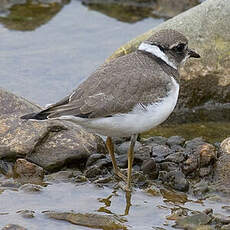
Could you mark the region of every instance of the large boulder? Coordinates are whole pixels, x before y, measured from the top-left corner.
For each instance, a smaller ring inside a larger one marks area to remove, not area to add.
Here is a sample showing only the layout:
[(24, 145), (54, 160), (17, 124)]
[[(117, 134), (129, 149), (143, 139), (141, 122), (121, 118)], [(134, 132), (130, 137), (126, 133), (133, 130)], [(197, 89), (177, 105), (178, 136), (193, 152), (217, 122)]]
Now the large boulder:
[(229, 26), (230, 16), (230, 5), (228, 0), (216, 1), (218, 0), (208, 0), (203, 3), (161, 24), (155, 28), (145, 33), (134, 39), (117, 50), (108, 60), (118, 57), (135, 50), (141, 42), (157, 31), (168, 28), (178, 30), (187, 36), (189, 40), (189, 46), (196, 50), (201, 55), (201, 59), (190, 59), (180, 71), (181, 75), (181, 88), (179, 101), (176, 110), (177, 118), (173, 114), (170, 119), (177, 122), (205, 120), (230, 120), (230, 107), (229, 103), (230, 99), (230, 34)]
[(41, 108), (33, 104), (22, 98), (16, 96), (0, 88), (0, 159), (14, 159), (22, 157), (48, 170), (56, 169), (61, 167), (65, 164), (71, 162), (80, 163), (87, 160), (90, 155), (98, 152), (105, 153), (105, 148), (103, 140), (98, 136), (88, 133), (81, 128), (66, 122), (51, 120), (53, 121), (28, 121), (20, 119), (21, 115), (28, 113), (39, 111)]

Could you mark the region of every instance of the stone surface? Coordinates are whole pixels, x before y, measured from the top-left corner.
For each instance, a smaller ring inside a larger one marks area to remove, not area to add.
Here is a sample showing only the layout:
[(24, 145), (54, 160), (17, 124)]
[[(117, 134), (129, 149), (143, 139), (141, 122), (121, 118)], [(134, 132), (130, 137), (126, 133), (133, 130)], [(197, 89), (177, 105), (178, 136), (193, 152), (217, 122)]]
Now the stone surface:
[(230, 154), (230, 137), (226, 138), (226, 139), (222, 141), (221, 146), (220, 145), (222, 152), (224, 152), (226, 154)]
[(14, 167), (15, 176), (19, 182), (23, 184), (28, 183), (37, 184), (41, 184), (43, 181), (44, 176), (44, 172), (43, 168), (40, 167), (35, 164), (31, 163), (24, 159), (17, 159), (15, 164)]
[(27, 229), (19, 225), (13, 224), (10, 224), (6, 225), (6, 226), (1, 229), (3, 230), (27, 230)]
[(157, 163), (160, 162), (164, 161), (165, 157), (172, 153), (171, 149), (167, 146), (155, 144), (153, 144), (152, 147), (152, 154), (151, 154), (154, 159)]
[(167, 185), (176, 190), (185, 192), (188, 191), (189, 187), (189, 184), (185, 177), (185, 175), (179, 170), (175, 170), (173, 171), (168, 172), (164, 171), (160, 171), (159, 174), (159, 178), (163, 183), (163, 184)]
[(48, 212), (44, 213), (50, 218), (53, 218), (59, 220), (64, 220), (77, 225), (89, 227), (93, 228), (104, 229), (118, 230), (119, 229), (127, 229), (125, 225), (123, 225), (122, 221), (112, 215), (105, 215), (86, 213), (87, 214), (68, 212)]
[(154, 160), (155, 159), (150, 158), (149, 160), (144, 161), (141, 167), (142, 170), (144, 174), (146, 174), (152, 179), (156, 179), (158, 176), (159, 170)]
[(87, 133), (86, 131), (79, 127), (66, 122), (52, 120), (39, 122), (37, 121), (29, 121), (21, 120), (20, 116), (24, 114), (39, 111), (39, 107), (34, 105), (23, 99), (3, 90), (0, 90), (0, 128), (0, 159), (3, 158), (14, 158), (22, 157), (48, 170), (51, 170), (60, 168), (64, 165), (70, 163), (80, 164), (82, 161), (86, 161), (89, 156), (94, 153), (105, 153), (106, 151), (104, 143), (101, 138), (95, 135)]
[(169, 121), (180, 122), (190, 121), (225, 120), (230, 120), (230, 107), (228, 102), (230, 101), (230, 72), (230, 30), (228, 30), (230, 18), (230, 5), (228, 0), (217, 1), (215, 0), (206, 0), (205, 2), (163, 23), (142, 35), (134, 39), (116, 51), (108, 60), (125, 54), (131, 52), (136, 49), (141, 42), (157, 31), (163, 29), (172, 28), (181, 32), (187, 36), (189, 40), (189, 46), (197, 51), (201, 56), (200, 60), (190, 59), (181, 70), (181, 88), (179, 100), (175, 111), (171, 116)]
[[(120, 145), (117, 147), (117, 150), (119, 154), (127, 154), (130, 144), (130, 141), (126, 142), (124, 142)], [(139, 147), (141, 147), (140, 141), (139, 143), (138, 140), (135, 144), (134, 151), (135, 153)]]
[(200, 3), (198, 0), (179, 0), (175, 1), (167, 0), (146, 0), (142, 1), (138, 0), (82, 0), (83, 4), (88, 6), (92, 10), (96, 10), (111, 17), (118, 19), (118, 20), (132, 23), (143, 19), (147, 17), (160, 17), (169, 18), (174, 16)]

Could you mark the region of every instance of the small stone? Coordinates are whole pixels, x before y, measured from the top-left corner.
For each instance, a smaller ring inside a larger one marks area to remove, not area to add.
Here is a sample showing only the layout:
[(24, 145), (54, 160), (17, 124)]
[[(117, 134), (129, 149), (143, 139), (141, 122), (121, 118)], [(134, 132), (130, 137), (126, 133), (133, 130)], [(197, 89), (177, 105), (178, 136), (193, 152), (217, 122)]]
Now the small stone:
[(212, 214), (213, 213), (213, 209), (212, 208), (208, 208), (203, 211), (203, 212), (208, 215), (208, 214)]
[(227, 154), (230, 154), (230, 137), (229, 137), (224, 140), (222, 142), (220, 146), (222, 151)]
[(15, 164), (14, 169), (17, 180), (21, 183), (26, 183), (41, 184), (43, 180), (44, 176), (44, 170), (39, 166), (28, 161), (24, 159), (17, 159), (16, 163)]
[(96, 166), (92, 166), (85, 171), (85, 176), (88, 178), (93, 178), (97, 176), (102, 174), (102, 172), (100, 168)]
[(105, 155), (101, 154), (92, 154), (92, 156), (91, 154), (87, 160), (86, 164), (86, 168), (87, 167), (91, 166), (99, 159), (105, 158)]
[(224, 225), (219, 229), (222, 230), (230, 230), (230, 224), (226, 224), (228, 225)]
[(197, 147), (203, 144), (205, 144), (205, 140), (204, 142), (203, 138), (199, 137), (197, 138), (195, 138), (191, 140), (185, 142), (185, 146), (186, 152), (192, 153), (193, 152), (197, 149)]
[(216, 223), (220, 223), (225, 225), (226, 224), (230, 224), (230, 217), (229, 216), (225, 216), (221, 214), (214, 214), (213, 216), (215, 220)]
[(13, 177), (13, 168), (11, 163), (10, 165), (10, 163), (3, 160), (0, 160), (0, 172), (6, 176), (9, 177)]
[(20, 189), (21, 190), (25, 191), (23, 192), (33, 193), (37, 193), (42, 191), (43, 187), (39, 185), (31, 184), (25, 184), (21, 186)]
[(204, 144), (200, 146), (199, 145), (198, 152), (200, 156), (200, 163), (201, 167), (204, 166), (208, 165), (214, 162), (215, 160), (216, 162), (217, 157), (217, 153), (214, 146), (210, 144), (206, 143)]
[(116, 158), (118, 167), (123, 168), (127, 168), (128, 163), (128, 159), (127, 154), (122, 154), (124, 155), (120, 155)]
[(11, 224), (10, 224), (6, 225), (6, 226), (1, 229), (3, 230), (27, 230), (27, 229), (19, 225)]
[(194, 155), (190, 155), (190, 156), (185, 162), (184, 161), (182, 166), (183, 174), (184, 172), (186, 176), (187, 175), (195, 171), (199, 166), (199, 157), (197, 155), (193, 154)]
[(152, 156), (155, 160), (157, 164), (158, 163), (163, 162), (168, 155), (172, 153), (171, 149), (167, 146), (155, 144), (152, 147)]
[(203, 180), (201, 180), (201, 181), (194, 185), (193, 188), (193, 193), (196, 195), (200, 195), (200, 196), (208, 192), (209, 191), (209, 187), (207, 182)]
[(182, 137), (178, 136), (170, 136), (172, 137), (168, 138), (167, 142), (165, 143), (171, 147), (175, 145), (183, 145), (185, 141), (186, 140)]
[(211, 166), (207, 166), (209, 167), (203, 167), (199, 169), (199, 175), (200, 177), (204, 177), (210, 175), (211, 171)]
[(179, 163), (183, 161), (184, 161), (185, 157), (184, 158), (184, 153), (182, 152), (175, 152), (177, 153), (173, 153), (169, 155), (165, 158), (166, 161), (170, 161), (175, 163)]
[[(118, 146), (117, 149), (118, 153), (121, 154), (127, 154), (128, 150), (130, 146), (130, 141), (126, 142), (125, 142)], [(136, 152), (138, 148), (142, 146), (140, 142), (136, 141), (134, 149), (134, 152)]]
[(142, 146), (138, 148), (138, 149), (135, 153), (134, 157), (136, 161), (143, 163), (143, 161), (147, 160), (148, 158), (149, 160), (152, 153), (152, 146), (148, 145), (144, 146)]
[(64, 182), (71, 181), (71, 180), (73, 177), (73, 172), (69, 170), (68, 171), (63, 170), (63, 171), (56, 172), (45, 176), (45, 180), (47, 181), (60, 182)]
[(159, 174), (159, 179), (165, 184), (176, 190), (185, 192), (188, 191), (189, 187), (189, 184), (185, 177), (185, 176), (182, 172), (178, 170), (173, 170), (175, 171), (167, 172), (162, 173), (162, 170)]
[(31, 210), (21, 210), (16, 213), (19, 213), (22, 217), (27, 218), (33, 218), (34, 216), (34, 214), (35, 212)]
[(199, 227), (199, 226), (208, 224), (211, 220), (211, 217), (204, 213), (200, 213), (189, 216), (180, 218), (176, 220), (176, 226), (174, 226), (178, 228), (189, 229), (198, 229), (194, 227)]
[(156, 179), (158, 176), (159, 171), (154, 159), (151, 158), (151, 159), (144, 161), (141, 167), (142, 170), (144, 174), (146, 174), (152, 179)]
[(172, 162), (163, 162), (161, 163), (160, 164), (160, 169), (163, 171), (167, 171), (168, 172), (173, 171), (178, 169), (178, 165), (176, 163)]

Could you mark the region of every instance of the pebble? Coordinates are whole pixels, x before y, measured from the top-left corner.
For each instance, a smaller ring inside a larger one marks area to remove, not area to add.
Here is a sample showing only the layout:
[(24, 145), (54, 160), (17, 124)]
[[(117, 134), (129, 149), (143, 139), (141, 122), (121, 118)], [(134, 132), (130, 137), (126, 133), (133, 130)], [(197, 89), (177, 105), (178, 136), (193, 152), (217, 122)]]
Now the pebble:
[(85, 171), (85, 176), (88, 178), (93, 178), (97, 176), (101, 175), (101, 169), (97, 166), (92, 166)]
[(182, 152), (175, 152), (177, 153), (173, 153), (169, 155), (165, 158), (166, 161), (170, 161), (175, 163), (179, 163), (183, 161), (184, 161), (185, 157), (184, 158), (184, 153)]
[(152, 179), (156, 179), (158, 176), (159, 170), (156, 164), (154, 159), (151, 158), (151, 159), (144, 161), (141, 167), (141, 171), (142, 170), (144, 174), (146, 174)]
[(1, 229), (3, 230), (27, 230), (27, 229), (19, 225), (11, 224), (10, 224), (6, 225), (6, 226)]
[[(118, 146), (116, 147), (118, 148), (116, 148), (119, 154), (127, 154), (128, 150), (130, 146), (130, 141), (126, 142), (124, 142)], [(135, 152), (139, 149), (138, 148), (142, 146), (142, 144), (140, 142), (136, 141), (134, 149), (134, 153)]]
[(143, 143), (146, 145), (150, 145), (154, 144), (154, 145), (156, 144), (161, 145), (165, 145), (167, 141), (167, 138), (166, 137), (158, 136), (155, 136), (151, 137), (147, 139), (143, 140)]
[(27, 218), (33, 218), (34, 216), (34, 214), (35, 212), (31, 210), (21, 210), (16, 212), (19, 213), (22, 217)]
[(152, 149), (152, 156), (156, 162), (157, 163), (163, 162), (168, 155), (172, 153), (171, 149), (167, 146), (157, 144), (153, 144)]
[(15, 165), (14, 164), (14, 169), (15, 175), (17, 179), (20, 183), (27, 183), (40, 184), (43, 182), (44, 174), (44, 169), (39, 166), (24, 159), (17, 159)]
[(185, 139), (183, 137), (179, 136), (172, 136), (168, 138), (166, 144), (170, 146), (171, 147), (175, 145), (183, 145), (185, 143)]
[(99, 159), (105, 158), (105, 155), (101, 154), (92, 154), (92, 156), (91, 154), (87, 160), (86, 164), (86, 168), (87, 167), (91, 166)]

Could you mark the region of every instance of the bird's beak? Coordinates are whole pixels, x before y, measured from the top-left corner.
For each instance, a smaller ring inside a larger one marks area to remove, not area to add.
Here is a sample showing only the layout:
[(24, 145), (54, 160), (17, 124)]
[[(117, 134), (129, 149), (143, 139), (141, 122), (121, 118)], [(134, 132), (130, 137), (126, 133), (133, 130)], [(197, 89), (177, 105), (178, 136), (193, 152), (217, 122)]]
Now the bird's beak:
[(188, 53), (189, 57), (198, 58), (200, 58), (200, 55), (194, 51), (190, 49), (188, 49)]

